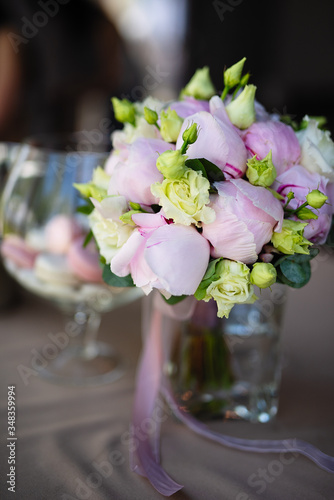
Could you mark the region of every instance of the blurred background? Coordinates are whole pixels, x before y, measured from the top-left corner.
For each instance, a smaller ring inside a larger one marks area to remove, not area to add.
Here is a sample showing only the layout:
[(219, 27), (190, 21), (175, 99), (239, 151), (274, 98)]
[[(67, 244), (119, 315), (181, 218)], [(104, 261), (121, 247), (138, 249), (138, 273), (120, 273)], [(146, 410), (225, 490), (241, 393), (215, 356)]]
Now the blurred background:
[[(0, 0), (0, 148), (9, 143), (17, 143), (40, 134), (55, 134), (80, 131), (85, 142), (94, 145), (104, 137), (109, 140), (111, 132), (120, 126), (114, 118), (110, 100), (112, 96), (137, 101), (151, 95), (167, 100), (177, 98), (181, 89), (189, 80), (197, 68), (209, 66), (212, 79), (218, 91), (222, 89), (223, 70), (246, 56), (245, 70), (251, 72), (251, 83), (257, 84), (257, 99), (270, 111), (299, 120), (306, 114), (327, 116), (327, 125), (333, 136), (334, 126), (334, 66), (333, 62), (334, 36), (333, 23), (334, 5), (332, 1), (303, 2), (295, 0), (213, 0), (209, 2), (202, 0)], [(0, 281), (8, 293), (0, 295), (0, 303), (10, 297), (8, 280), (0, 264)], [(1, 161), (0, 157), (0, 194), (1, 190)]]
[(92, 131), (97, 128), (108, 134), (115, 126), (110, 101), (111, 96), (126, 97), (132, 100), (140, 100), (151, 94), (167, 100), (176, 96), (198, 67), (209, 66), (214, 83), (219, 90), (222, 86), (223, 68), (247, 56), (246, 68), (252, 75), (251, 82), (257, 85), (257, 98), (271, 111), (300, 118), (306, 113), (328, 116), (328, 127), (333, 131), (334, 113), (332, 91), (334, 84), (334, 68), (333, 61), (334, 35), (333, 24), (334, 4), (329, 0), (306, 2), (294, 0), (209, 0), (87, 0), (1, 0), (0, 11), (0, 141), (19, 141), (27, 136), (45, 132), (53, 133), (80, 130)]

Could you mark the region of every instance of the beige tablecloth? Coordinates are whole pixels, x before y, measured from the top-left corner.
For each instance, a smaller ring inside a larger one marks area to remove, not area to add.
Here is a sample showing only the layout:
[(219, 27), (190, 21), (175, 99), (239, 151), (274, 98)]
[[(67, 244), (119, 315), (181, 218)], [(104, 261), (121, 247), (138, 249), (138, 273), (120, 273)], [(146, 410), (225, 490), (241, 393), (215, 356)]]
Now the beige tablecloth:
[[(141, 349), (140, 326), (141, 300), (104, 315), (99, 338), (113, 344), (127, 364), (126, 374), (116, 382), (98, 387), (66, 387), (49, 383), (34, 375), (28, 376), (25, 384), (18, 370), (19, 365), (30, 367), (33, 349), (41, 349), (49, 340), (48, 333), (56, 333), (62, 329), (61, 319), (54, 307), (26, 294), (22, 301), (12, 309), (0, 311), (1, 353), (1, 409), (0, 426), (2, 439), (0, 449), (1, 471), (0, 498), (26, 500), (147, 500), (163, 498), (147, 481), (129, 470), (127, 432), (132, 409), (136, 362)], [(290, 292), (283, 331), (283, 346), (285, 361), (281, 390), (279, 414), (275, 422), (267, 424), (229, 423), (213, 422), (211, 428), (232, 435), (253, 438), (283, 439), (293, 437), (309, 441), (328, 454), (334, 454), (334, 257), (325, 252), (316, 259), (311, 282), (304, 289)], [(286, 500), (334, 500), (334, 476), (320, 469), (302, 456), (247, 453), (228, 449), (199, 437), (170, 416), (162, 425), (162, 461), (165, 468), (176, 481), (184, 485), (184, 489), (173, 497), (177, 500), (251, 500), (255, 499)], [(16, 468), (16, 495), (7, 490), (8, 450), (6, 446), (7, 385), (16, 384), (17, 423)]]

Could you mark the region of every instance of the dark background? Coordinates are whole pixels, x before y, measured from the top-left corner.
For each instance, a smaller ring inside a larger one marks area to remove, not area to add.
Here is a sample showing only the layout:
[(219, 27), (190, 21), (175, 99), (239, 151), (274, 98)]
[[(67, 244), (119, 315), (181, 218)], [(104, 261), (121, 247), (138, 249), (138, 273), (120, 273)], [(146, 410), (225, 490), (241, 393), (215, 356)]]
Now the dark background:
[[(299, 119), (306, 115), (327, 115), (329, 130), (334, 130), (334, 108), (333, 103), (334, 73), (333, 57), (334, 41), (334, 3), (330, 0), (307, 1), (295, 0), (224, 0), (220, 1), (188, 0), (183, 43), (179, 45), (182, 62), (181, 67), (174, 65), (175, 77), (169, 90), (177, 96), (179, 90), (189, 79), (197, 68), (206, 65), (210, 67), (212, 78), (218, 89), (222, 88), (223, 68), (247, 56), (246, 69), (252, 73), (251, 82), (258, 86), (257, 97), (270, 111), (291, 115)], [(27, 135), (43, 132), (73, 131), (79, 127), (76, 118), (84, 96), (93, 91), (99, 97), (99, 106), (105, 109), (104, 115), (113, 118), (109, 98), (114, 95), (131, 94), (131, 89), (142, 82), (146, 65), (153, 62), (146, 53), (147, 45), (130, 44), (120, 33), (116, 19), (110, 18), (97, 2), (86, 0), (69, 0), (27, 44), (21, 44), (16, 58), (19, 68), (16, 94), (6, 117), (0, 121), (0, 140), (20, 140)], [(36, 0), (0, 0), (0, 28), (21, 34), (23, 16), (29, 19), (41, 8)], [(165, 61), (163, 48), (158, 54), (158, 62), (163, 70)], [(0, 53), (0, 74), (6, 72), (6, 62)], [(173, 63), (168, 70), (173, 72)]]
[[(330, 0), (309, 1), (295, 0), (233, 0), (221, 2), (205, 2), (196, 0), (191, 2), (191, 7), (189, 19), (187, 45), (189, 56), (188, 77), (196, 67), (206, 65), (210, 66), (213, 79), (218, 86), (222, 79), (222, 66), (229, 66), (243, 57), (247, 57), (246, 67), (252, 74), (251, 82), (257, 85), (257, 98), (270, 110), (284, 114), (288, 113), (301, 118), (306, 114), (328, 116), (330, 130), (334, 129), (334, 108), (333, 104), (334, 76), (334, 3)], [(229, 7), (234, 10), (225, 10)]]

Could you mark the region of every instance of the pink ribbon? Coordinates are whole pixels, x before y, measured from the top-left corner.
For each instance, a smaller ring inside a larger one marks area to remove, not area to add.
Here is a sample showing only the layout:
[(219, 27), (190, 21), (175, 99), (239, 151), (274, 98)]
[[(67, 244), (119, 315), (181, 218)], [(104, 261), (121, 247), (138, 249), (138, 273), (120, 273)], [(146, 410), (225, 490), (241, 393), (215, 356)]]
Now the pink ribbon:
[(165, 496), (170, 496), (184, 487), (175, 482), (160, 465), (160, 424), (155, 419), (153, 429), (151, 425), (146, 429), (144, 424), (152, 422), (157, 400), (161, 392), (176, 416), (192, 430), (202, 436), (228, 447), (240, 450), (263, 453), (297, 452), (307, 457), (320, 467), (329, 472), (334, 472), (334, 457), (328, 456), (312, 445), (306, 442), (294, 439), (280, 440), (251, 440), (226, 436), (210, 430), (207, 426), (179, 408), (172, 395), (165, 377), (163, 377), (162, 369), (166, 355), (162, 348), (163, 332), (164, 328), (163, 317), (166, 313), (172, 318), (180, 320), (191, 316), (193, 310), (194, 302), (188, 299), (175, 306), (169, 306), (163, 302), (160, 296), (156, 295), (156, 301), (150, 321), (148, 333), (145, 338), (143, 352), (139, 363), (132, 424), (132, 431), (140, 430), (140, 436), (136, 450), (130, 452), (130, 465), (132, 470), (148, 479), (156, 490)]

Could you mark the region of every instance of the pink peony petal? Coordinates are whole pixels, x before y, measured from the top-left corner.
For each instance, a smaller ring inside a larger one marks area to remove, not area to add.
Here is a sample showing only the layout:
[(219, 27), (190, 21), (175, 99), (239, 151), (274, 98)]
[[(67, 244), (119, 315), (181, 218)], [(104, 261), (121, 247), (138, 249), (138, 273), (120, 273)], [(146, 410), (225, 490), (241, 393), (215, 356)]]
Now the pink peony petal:
[(175, 146), (158, 139), (152, 139), (140, 138), (133, 142), (129, 147), (129, 155), (125, 162), (120, 162), (115, 166), (108, 190), (108, 194), (125, 196), (128, 201), (149, 205), (157, 203), (158, 200), (152, 195), (150, 187), (154, 182), (162, 182), (163, 176), (156, 167), (156, 160), (161, 153), (169, 149), (173, 149)]
[(164, 289), (173, 295), (190, 295), (194, 294), (206, 271), (208, 265), (210, 254), (210, 247), (208, 242), (193, 226), (185, 226), (177, 224), (171, 224), (162, 226), (154, 231), (147, 241), (145, 254), (145, 258), (149, 266), (158, 277), (161, 284)]
[(131, 272), (130, 265), (132, 260), (140, 248), (140, 246), (145, 244), (145, 239), (141, 235), (137, 229), (132, 232), (129, 238), (116, 254), (111, 261), (111, 265), (110, 267), (112, 272), (121, 277), (127, 276)]
[(253, 205), (263, 211), (271, 217), (277, 222), (277, 226), (273, 230), (280, 232), (282, 227), (283, 220), (284, 214), (283, 210), (282, 205), (278, 199), (276, 199), (270, 191), (262, 187), (252, 185), (248, 182), (241, 179), (232, 179), (230, 182), (239, 189), (242, 194), (247, 197), (251, 201)]
[(256, 246), (252, 232), (249, 231), (246, 224), (240, 220), (232, 213), (220, 206), (216, 211), (217, 216), (215, 222), (211, 224), (203, 225), (203, 236), (212, 244), (211, 254), (214, 258), (218, 258), (222, 257), (242, 262), (247, 264), (256, 262), (257, 258)]
[(181, 148), (183, 143), (182, 134), (191, 124), (196, 123), (199, 128), (199, 132), (198, 137), (195, 143), (190, 145), (186, 153), (189, 158), (205, 158), (215, 164), (223, 171), (225, 166), (229, 151), (229, 148), (226, 137), (218, 123), (210, 113), (206, 112), (200, 112), (186, 118), (182, 126), (176, 145), (177, 149)]

